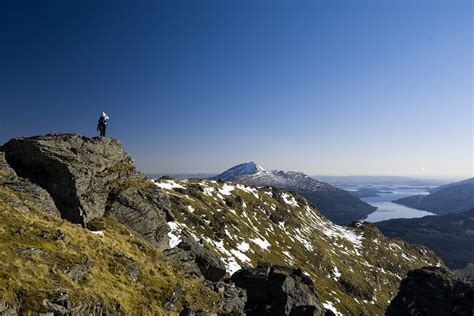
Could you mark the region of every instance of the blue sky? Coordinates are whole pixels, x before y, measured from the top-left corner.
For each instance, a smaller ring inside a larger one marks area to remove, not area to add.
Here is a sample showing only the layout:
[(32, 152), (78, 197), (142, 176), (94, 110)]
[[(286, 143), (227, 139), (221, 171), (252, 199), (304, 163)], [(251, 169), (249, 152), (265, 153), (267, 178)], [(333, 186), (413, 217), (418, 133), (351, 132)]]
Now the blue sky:
[(473, 175), (473, 49), (472, 1), (112, 1), (2, 1), (0, 5), (0, 107), (0, 143), (14, 137), (57, 132), (76, 132), (93, 137), (99, 112), (106, 111), (110, 117), (108, 135), (120, 138), (142, 171), (168, 173), (217, 172), (238, 163), (253, 160), (268, 169), (300, 170), (310, 174), (339, 175), (404, 175), (424, 177), (468, 177)]

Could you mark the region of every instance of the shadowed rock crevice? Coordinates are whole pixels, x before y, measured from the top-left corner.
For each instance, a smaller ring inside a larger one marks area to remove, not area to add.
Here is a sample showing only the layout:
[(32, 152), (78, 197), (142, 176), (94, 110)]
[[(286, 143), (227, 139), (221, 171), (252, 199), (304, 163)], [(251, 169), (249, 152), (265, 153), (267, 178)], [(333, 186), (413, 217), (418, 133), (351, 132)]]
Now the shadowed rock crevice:
[[(66, 166), (41, 154), (40, 149), (35, 147), (28, 143), (23, 146), (17, 146), (13, 143), (9, 143), (4, 147), (7, 149), (5, 157), (8, 163), (20, 177), (25, 178), (40, 186), (48, 192), (52, 198), (61, 215), (61, 217), (73, 223), (84, 225), (83, 215), (79, 200), (75, 188), (73, 175), (68, 170)], [(55, 181), (51, 181), (54, 177)]]

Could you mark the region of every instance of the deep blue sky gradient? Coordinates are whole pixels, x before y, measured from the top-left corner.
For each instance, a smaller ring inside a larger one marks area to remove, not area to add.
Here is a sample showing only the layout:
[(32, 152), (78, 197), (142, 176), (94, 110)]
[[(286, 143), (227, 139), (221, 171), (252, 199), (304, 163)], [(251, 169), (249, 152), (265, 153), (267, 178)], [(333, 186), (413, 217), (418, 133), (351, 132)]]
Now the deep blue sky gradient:
[(106, 111), (110, 116), (109, 135), (120, 138), (141, 169), (148, 172), (216, 172), (240, 162), (255, 160), (268, 169), (300, 170), (310, 174), (359, 174), (467, 177), (473, 175), (473, 129), (472, 76), (473, 6), (471, 1), (170, 1), (53, 1), (2, 1), (0, 5), (0, 143), (14, 137), (57, 132), (78, 132), (93, 137), (99, 112)]

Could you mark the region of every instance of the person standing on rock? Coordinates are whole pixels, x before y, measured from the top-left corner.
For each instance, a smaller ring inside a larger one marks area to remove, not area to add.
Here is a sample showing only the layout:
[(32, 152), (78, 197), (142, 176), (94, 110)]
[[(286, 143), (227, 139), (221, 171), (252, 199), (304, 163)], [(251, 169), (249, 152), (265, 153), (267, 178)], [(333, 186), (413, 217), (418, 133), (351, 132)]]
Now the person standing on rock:
[(102, 112), (101, 116), (99, 118), (97, 130), (100, 132), (100, 137), (105, 137), (107, 124), (107, 119), (108, 121), (109, 117), (105, 112)]

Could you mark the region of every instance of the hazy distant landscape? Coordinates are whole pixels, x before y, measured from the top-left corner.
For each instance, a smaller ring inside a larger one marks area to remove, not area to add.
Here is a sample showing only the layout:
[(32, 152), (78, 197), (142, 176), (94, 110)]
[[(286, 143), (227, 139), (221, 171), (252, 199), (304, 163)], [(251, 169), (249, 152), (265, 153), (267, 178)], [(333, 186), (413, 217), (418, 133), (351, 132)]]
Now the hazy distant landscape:
[(444, 184), (448, 183), (450, 180), (426, 179), (419, 179), (406, 177), (362, 176), (328, 177), (316, 177), (327, 181), (342, 189), (346, 190), (356, 196), (361, 197), (361, 200), (377, 208), (374, 212), (368, 215), (364, 220), (371, 222), (376, 222), (396, 218), (416, 218), (429, 215), (433, 215), (433, 213), (394, 203), (391, 201), (411, 196), (429, 194), (430, 190)]

